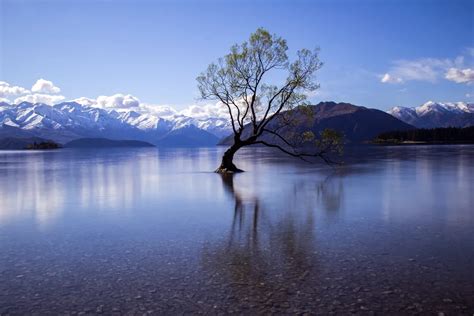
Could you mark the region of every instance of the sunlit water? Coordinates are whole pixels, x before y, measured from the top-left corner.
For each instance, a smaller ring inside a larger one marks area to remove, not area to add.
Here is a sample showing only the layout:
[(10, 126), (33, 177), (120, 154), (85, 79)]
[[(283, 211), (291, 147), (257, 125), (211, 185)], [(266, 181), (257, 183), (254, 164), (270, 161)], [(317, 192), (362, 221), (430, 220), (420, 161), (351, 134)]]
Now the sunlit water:
[(474, 310), (474, 146), (412, 146), (350, 149), (344, 167), (332, 168), (322, 164), (309, 164), (284, 157), (263, 148), (244, 149), (236, 158), (237, 165), (247, 172), (231, 177), (223, 177), (211, 171), (217, 167), (223, 148), (183, 149), (125, 149), (0, 152), (0, 314), (137, 313), (175, 314), (184, 312), (253, 314), (257, 312), (295, 313), (362, 312), (397, 313), (440, 312), (471, 315)]

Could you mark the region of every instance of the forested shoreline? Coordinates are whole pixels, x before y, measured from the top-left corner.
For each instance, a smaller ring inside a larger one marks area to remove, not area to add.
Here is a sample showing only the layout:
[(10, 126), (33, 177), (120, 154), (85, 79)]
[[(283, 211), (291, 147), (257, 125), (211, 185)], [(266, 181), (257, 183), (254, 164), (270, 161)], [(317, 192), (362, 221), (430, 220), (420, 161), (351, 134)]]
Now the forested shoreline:
[(391, 144), (396, 143), (400, 144), (407, 143), (474, 143), (474, 125), (469, 127), (461, 128), (452, 127), (444, 128), (422, 129), (416, 129), (404, 131), (398, 131), (386, 132), (379, 135), (374, 139), (374, 143), (384, 144), (389, 143)]

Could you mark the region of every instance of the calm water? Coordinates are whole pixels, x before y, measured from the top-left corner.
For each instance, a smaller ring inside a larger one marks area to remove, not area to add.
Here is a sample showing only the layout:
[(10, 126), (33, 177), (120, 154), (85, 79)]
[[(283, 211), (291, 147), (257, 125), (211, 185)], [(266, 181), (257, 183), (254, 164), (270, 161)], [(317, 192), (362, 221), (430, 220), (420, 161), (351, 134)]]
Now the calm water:
[(41, 152), (0, 152), (0, 314), (96, 314), (158, 314), (203, 313), (211, 314), (272, 312), (279, 313), (336, 313), (359, 312), (364, 314), (437, 313), (473, 315), (474, 306), (474, 146), (380, 147), (364, 150), (350, 150), (344, 167), (333, 169), (321, 164), (312, 165), (282, 157), (269, 150), (256, 148), (238, 153), (237, 164), (248, 172), (225, 178), (211, 172), (217, 166), (223, 148), (177, 149), (64, 150)]

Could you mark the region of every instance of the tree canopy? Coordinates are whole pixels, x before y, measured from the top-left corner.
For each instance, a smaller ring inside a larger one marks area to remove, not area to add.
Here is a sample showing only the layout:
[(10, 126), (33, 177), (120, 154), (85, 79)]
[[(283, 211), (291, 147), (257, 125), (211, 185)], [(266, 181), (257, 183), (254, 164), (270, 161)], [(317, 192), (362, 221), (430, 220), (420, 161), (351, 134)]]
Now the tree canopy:
[[(286, 40), (259, 27), (250, 37), (248, 41), (232, 46), (229, 53), (214, 63), (210, 64), (206, 70), (197, 77), (199, 91), (203, 99), (214, 100), (218, 101), (227, 108), (234, 136), (234, 143), (224, 155), (222, 164), (218, 171), (231, 172), (239, 171), (232, 162), (233, 156), (238, 149), (244, 146), (258, 144), (277, 148), (290, 155), (303, 159), (311, 157), (320, 157), (328, 161), (327, 154), (340, 150), (341, 142), (340, 135), (334, 132), (325, 132), (320, 135), (314, 135), (309, 131), (302, 133), (294, 133), (291, 127), (298, 123), (291, 114), (291, 110), (297, 107), (304, 107), (307, 94), (319, 88), (315, 80), (315, 73), (323, 66), (319, 58), (319, 49), (310, 50), (302, 49), (296, 52), (296, 57), (293, 61), (289, 60)], [(276, 142), (270, 142), (262, 138), (263, 134), (272, 135)], [(310, 143), (314, 146), (311, 152), (300, 150)], [(272, 83), (277, 77), (283, 75), (280, 85)]]

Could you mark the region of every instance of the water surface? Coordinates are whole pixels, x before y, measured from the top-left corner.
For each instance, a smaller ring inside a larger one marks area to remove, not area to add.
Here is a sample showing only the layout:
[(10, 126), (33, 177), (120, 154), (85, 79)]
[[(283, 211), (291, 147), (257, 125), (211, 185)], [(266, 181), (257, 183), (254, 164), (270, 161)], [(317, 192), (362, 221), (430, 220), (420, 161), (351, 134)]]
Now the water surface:
[(237, 157), (237, 165), (248, 172), (225, 177), (212, 173), (218, 164), (223, 148), (176, 149), (128, 149), (33, 151), (0, 151), (0, 314), (96, 314), (120, 314), (235, 313), (254, 314), (259, 312), (300, 313), (420, 313), (472, 314), (474, 310), (474, 146), (411, 146), (349, 149), (343, 168), (331, 168), (323, 164), (309, 164), (285, 157), (263, 147), (243, 150)]

